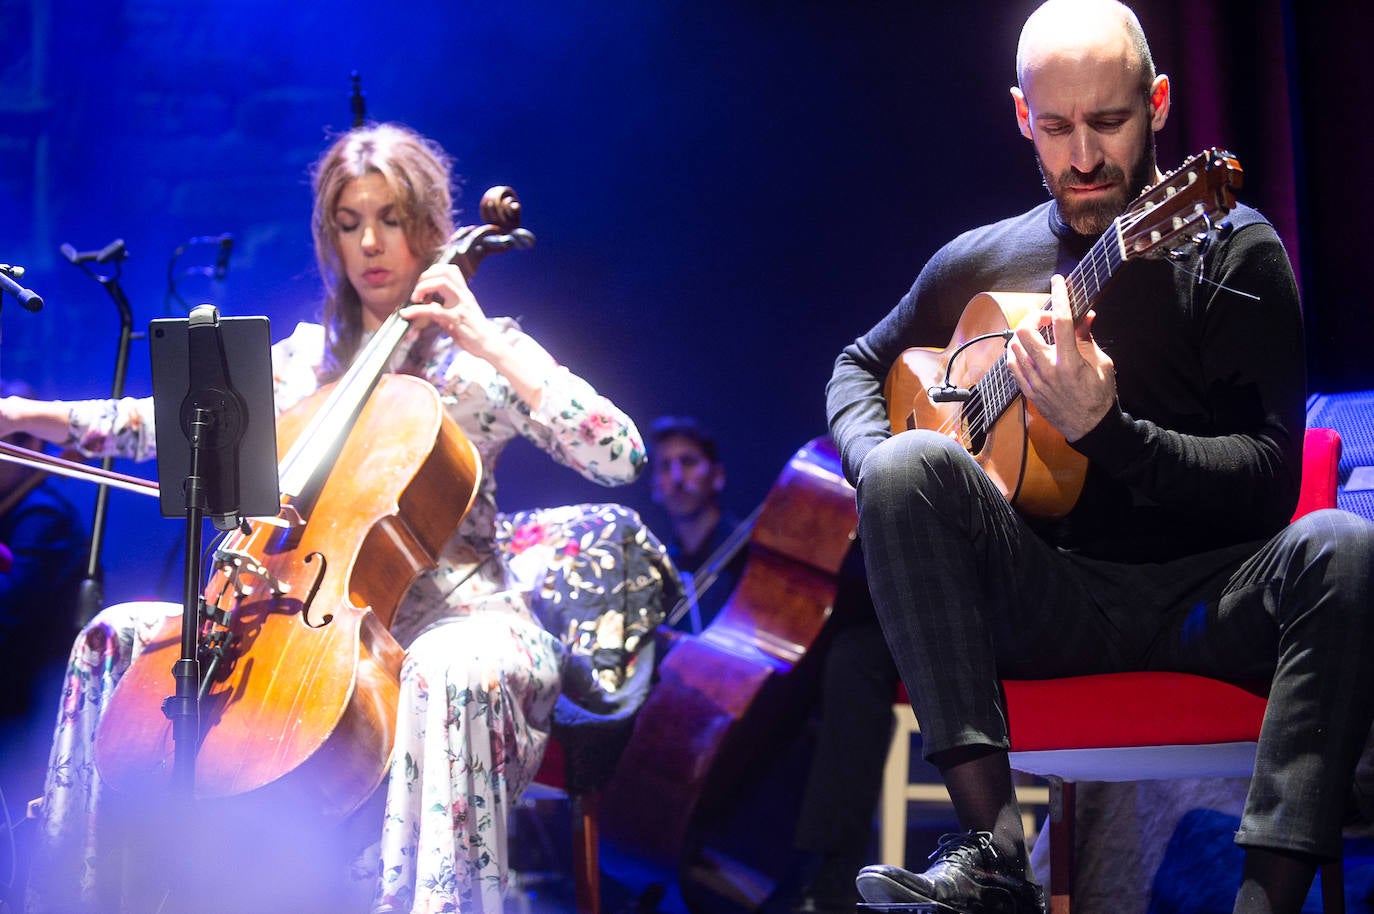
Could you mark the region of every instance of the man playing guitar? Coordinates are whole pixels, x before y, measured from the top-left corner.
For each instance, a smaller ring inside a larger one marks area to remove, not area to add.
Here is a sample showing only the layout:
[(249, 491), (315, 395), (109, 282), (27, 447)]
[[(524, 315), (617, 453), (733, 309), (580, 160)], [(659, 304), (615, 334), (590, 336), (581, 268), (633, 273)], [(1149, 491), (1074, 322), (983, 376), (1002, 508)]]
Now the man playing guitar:
[(1142, 669), (1172, 670), (1272, 684), (1256, 769), (1237, 840), (1247, 855), (1236, 911), (1299, 911), (1319, 862), (1340, 855), (1340, 821), (1352, 773), (1374, 714), (1374, 667), (1361, 658), (1374, 648), (1374, 525), (1344, 511), (1321, 511), (1288, 525), (1297, 495), (1305, 417), (1305, 373), (1301, 310), (1291, 266), (1273, 227), (1252, 209), (1233, 203), (1240, 168), (1228, 154), (1211, 151), (1164, 176), (1156, 168), (1153, 136), (1169, 115), (1170, 81), (1156, 71), (1136, 15), (1114, 0), (1049, 0), (1030, 16), (1021, 35), (1012, 97), (1019, 129), (1031, 142), (1052, 199), (1022, 214), (960, 235), (935, 254), (893, 311), (840, 354), (826, 393), (830, 426), (857, 498), (870, 587), (883, 628), (921, 724), (925, 754), (941, 770), (964, 833), (942, 843), (925, 873), (872, 865), (858, 873), (859, 892), (871, 903), (930, 903), (938, 911), (1039, 912), (1044, 899), (1030, 875), (1008, 764), (1008, 731), (998, 681)]

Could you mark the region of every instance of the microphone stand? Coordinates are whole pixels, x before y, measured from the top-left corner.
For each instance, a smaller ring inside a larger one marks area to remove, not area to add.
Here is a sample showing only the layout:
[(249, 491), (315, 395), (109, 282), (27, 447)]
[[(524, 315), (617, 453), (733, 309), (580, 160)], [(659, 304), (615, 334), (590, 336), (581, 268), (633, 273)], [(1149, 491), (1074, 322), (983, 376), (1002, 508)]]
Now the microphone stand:
[[(127, 255), (123, 242), (118, 240), (98, 252), (80, 253), (67, 244), (61, 245), (61, 251), (71, 264), (78, 266), (101, 285), (115, 302), (120, 317), (120, 331), (115, 360), (111, 397), (116, 400), (124, 396), (131, 342), (135, 337), (131, 307), (119, 283), (119, 264)], [(77, 628), (84, 627), (103, 607), (103, 574), (101, 558), (108, 511), (110, 488), (101, 484), (97, 489), (92, 521), (91, 540), (85, 575), (78, 588)], [(84, 264), (88, 262), (106, 263), (111, 261), (116, 265), (114, 271), (107, 275), (98, 274)], [(106, 456), (99, 464), (107, 472), (113, 468), (113, 458)]]

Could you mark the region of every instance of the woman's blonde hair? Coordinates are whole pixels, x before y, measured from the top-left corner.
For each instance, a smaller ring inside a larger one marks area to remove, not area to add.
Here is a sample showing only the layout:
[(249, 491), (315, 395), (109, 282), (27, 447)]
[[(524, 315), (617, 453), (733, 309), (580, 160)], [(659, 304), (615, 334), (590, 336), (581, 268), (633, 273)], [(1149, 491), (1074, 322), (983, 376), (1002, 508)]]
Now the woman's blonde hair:
[(393, 124), (379, 124), (354, 129), (340, 136), (319, 158), (310, 172), (314, 197), (312, 232), (316, 257), (325, 290), (322, 318), (326, 333), (326, 356), (323, 368), (326, 377), (337, 376), (349, 364), (359, 347), (362, 333), (361, 300), (342, 269), (337, 247), (339, 228), (334, 217), (340, 196), (350, 181), (375, 173), (382, 176), (392, 193), (410, 251), (425, 264), (431, 261), (454, 230), (454, 191), (451, 158), (434, 142), (405, 127)]

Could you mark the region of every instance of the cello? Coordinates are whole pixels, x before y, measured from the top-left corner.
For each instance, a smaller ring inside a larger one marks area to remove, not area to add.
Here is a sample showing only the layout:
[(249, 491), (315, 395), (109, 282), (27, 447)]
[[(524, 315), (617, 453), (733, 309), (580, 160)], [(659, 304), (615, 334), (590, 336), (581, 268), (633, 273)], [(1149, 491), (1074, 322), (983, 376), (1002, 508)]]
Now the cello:
[(857, 534), (857, 516), (852, 487), (845, 481), (833, 443), (822, 437), (802, 446), (788, 462), (757, 511), (748, 533), (748, 559), (734, 592), (700, 636), (679, 635), (659, 664), (658, 679), (636, 719), (633, 733), (601, 798), (602, 834), (618, 850), (645, 864), (677, 870), (684, 896), (698, 888), (752, 909), (771, 891), (748, 866), (711, 846), (712, 825), (722, 816), (746, 774), (778, 741), (789, 723), (801, 720), (803, 686), (815, 665), (806, 663), (822, 640), (824, 628), (835, 607), (839, 574)]
[[(403, 650), (387, 630), (401, 599), (420, 572), (433, 567), (475, 498), (482, 470), (479, 454), (444, 409), (435, 389), (420, 378), (385, 373), (391, 356), (408, 331), (408, 322), (393, 312), (359, 354), (346, 373), (277, 417), (278, 446), (289, 449), (280, 466), (281, 509), (276, 518), (251, 522), (219, 544), (210, 578), (202, 593), (200, 733), (192, 795), (201, 800), (220, 800), (247, 795), (272, 801), (279, 797), (338, 819), (359, 808), (382, 782), (391, 753)], [(97, 770), (115, 792), (134, 793), (170, 783), (173, 757), (172, 726), (162, 710), (180, 648), (180, 618), (171, 617), (122, 676), (98, 725), (94, 745)], [(520, 202), (509, 187), (487, 191), (480, 206), (485, 225), (462, 227), (448, 240), (435, 262), (454, 262), (468, 278), (487, 253), (532, 245), (534, 236), (520, 227)]]

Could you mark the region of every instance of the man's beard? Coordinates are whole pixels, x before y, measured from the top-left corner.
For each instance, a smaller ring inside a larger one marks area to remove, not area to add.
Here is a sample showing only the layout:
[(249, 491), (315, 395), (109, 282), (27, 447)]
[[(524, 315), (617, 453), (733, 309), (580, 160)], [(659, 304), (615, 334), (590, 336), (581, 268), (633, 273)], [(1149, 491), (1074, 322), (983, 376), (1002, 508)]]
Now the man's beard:
[[(1156, 172), (1156, 153), (1153, 135), (1147, 138), (1144, 150), (1132, 169), (1128, 181), (1120, 182), (1124, 172), (1120, 166), (1103, 162), (1091, 173), (1083, 176), (1071, 167), (1052, 179), (1036, 151), (1036, 158), (1045, 186), (1057, 202), (1060, 216), (1075, 232), (1088, 237), (1100, 236), (1125, 209), (1154, 179)], [(1107, 182), (1117, 182), (1111, 193), (1098, 199), (1083, 201), (1071, 201), (1066, 188), (1078, 186), (1091, 186)]]

